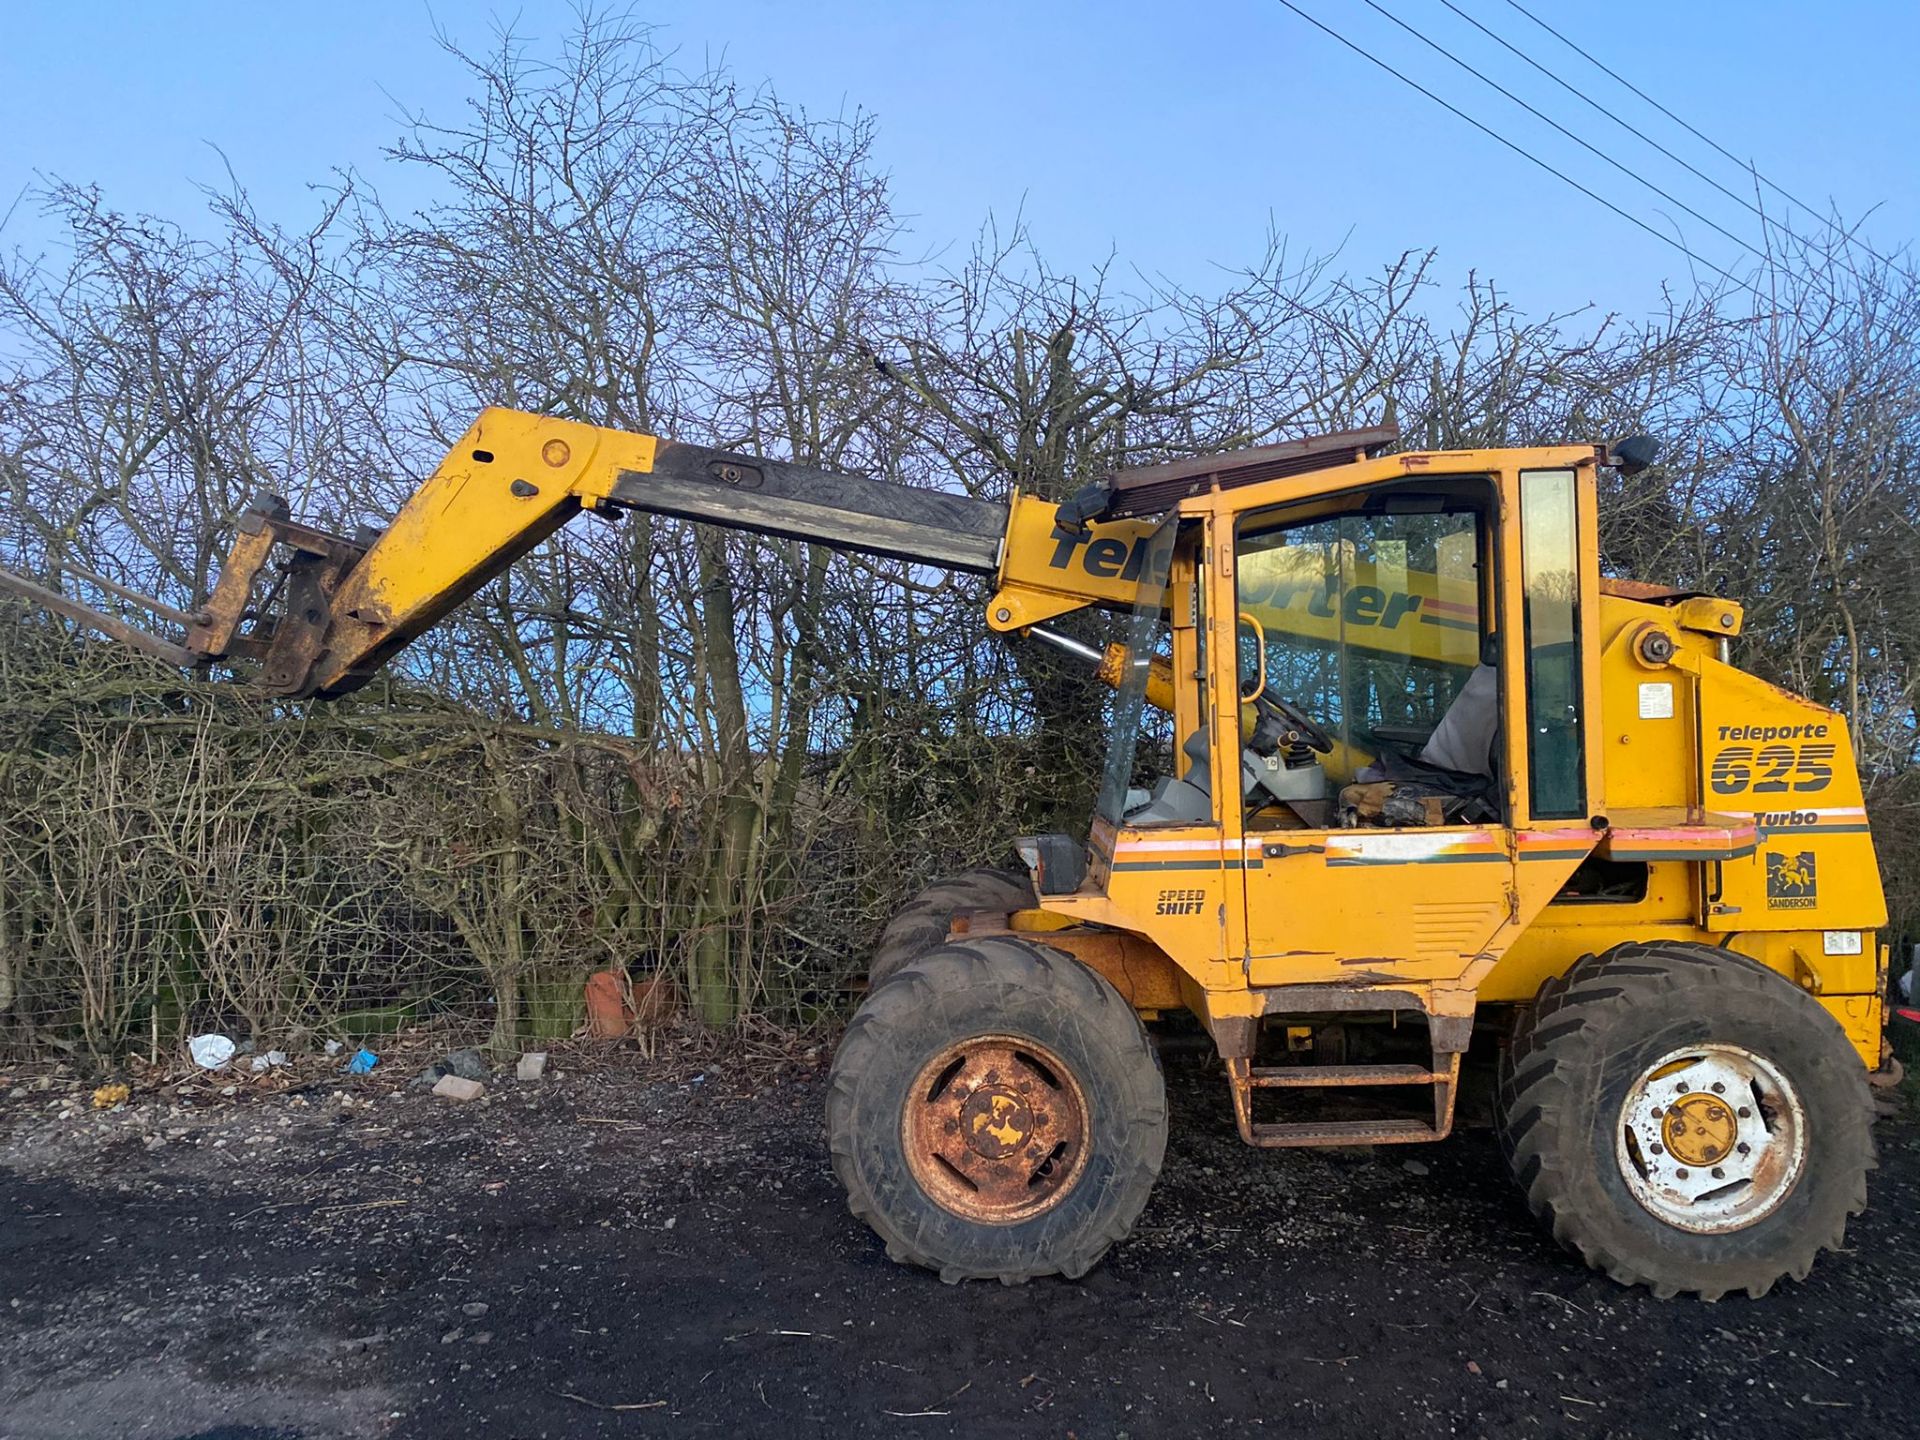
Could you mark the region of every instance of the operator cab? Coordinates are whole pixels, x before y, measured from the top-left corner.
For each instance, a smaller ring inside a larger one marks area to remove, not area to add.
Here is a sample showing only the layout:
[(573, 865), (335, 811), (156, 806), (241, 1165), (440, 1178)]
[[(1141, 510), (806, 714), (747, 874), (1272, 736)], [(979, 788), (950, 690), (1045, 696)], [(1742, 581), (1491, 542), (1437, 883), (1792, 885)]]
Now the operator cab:
[[(1248, 831), (1473, 824), (1500, 820), (1499, 641), (1492, 624), (1494, 485), (1483, 477), (1434, 479), (1420, 477), (1248, 515), (1237, 526), (1234, 548), (1241, 802)], [(1118, 820), (1131, 827), (1190, 825), (1212, 818), (1212, 730), (1203, 699), (1168, 766), (1149, 782), (1137, 777)], [(1143, 613), (1136, 610), (1130, 653), (1165, 640), (1168, 623), (1142, 636)], [(1195, 626), (1196, 671), (1204, 682), (1205, 626)], [(1189, 610), (1197, 621), (1204, 586), (1195, 584)], [(1204, 556), (1195, 537), (1189, 539), (1197, 571)], [(1175, 631), (1186, 617), (1163, 611)], [(1171, 541), (1175, 520), (1162, 526)]]

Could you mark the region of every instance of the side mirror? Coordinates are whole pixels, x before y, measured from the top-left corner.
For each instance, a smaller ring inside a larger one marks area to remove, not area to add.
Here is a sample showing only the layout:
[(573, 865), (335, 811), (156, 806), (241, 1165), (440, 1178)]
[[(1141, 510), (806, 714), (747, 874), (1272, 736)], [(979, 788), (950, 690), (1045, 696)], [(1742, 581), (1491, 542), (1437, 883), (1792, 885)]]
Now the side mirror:
[(1610, 445), (1606, 463), (1617, 469), (1623, 477), (1632, 477), (1650, 467), (1657, 459), (1662, 447), (1657, 439), (1644, 435), (1635, 435)]

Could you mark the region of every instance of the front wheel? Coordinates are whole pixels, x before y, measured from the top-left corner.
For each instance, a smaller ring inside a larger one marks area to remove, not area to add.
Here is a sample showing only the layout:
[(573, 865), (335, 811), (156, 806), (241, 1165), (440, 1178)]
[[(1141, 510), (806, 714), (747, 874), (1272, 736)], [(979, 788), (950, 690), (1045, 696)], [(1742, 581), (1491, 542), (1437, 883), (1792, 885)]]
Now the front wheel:
[(1007, 912), (1031, 907), (1035, 902), (1032, 878), (1024, 872), (992, 868), (977, 868), (934, 882), (895, 913), (882, 932), (868, 967), (868, 988), (876, 988), (906, 964), (945, 942), (953, 916), (958, 912), (976, 910)]
[(870, 1223), (894, 1260), (935, 1269), (946, 1282), (993, 1277), (1010, 1284), (1047, 1274), (1081, 1277), (1131, 1228), (1146, 1203), (1164, 1154), (1168, 1118), (1158, 1060), (1135, 1013), (1110, 984), (1070, 956), (1021, 939), (994, 935), (952, 942), (913, 959), (868, 995), (839, 1046), (831, 1072), (827, 1120), (833, 1163), (854, 1214)]
[(1578, 962), (1562, 980), (1550, 981), (1515, 1033), (1501, 1079), (1502, 1143), (1528, 1204), (1559, 1240), (1618, 1281), (1649, 1285), (1659, 1297), (1691, 1292), (1709, 1300), (1738, 1289), (1759, 1298), (1783, 1276), (1803, 1279), (1822, 1249), (1841, 1247), (1847, 1218), (1866, 1206), (1866, 1174), (1874, 1165), (1865, 1070), (1838, 1023), (1807, 993), (1749, 959), (1702, 945), (1625, 945)]

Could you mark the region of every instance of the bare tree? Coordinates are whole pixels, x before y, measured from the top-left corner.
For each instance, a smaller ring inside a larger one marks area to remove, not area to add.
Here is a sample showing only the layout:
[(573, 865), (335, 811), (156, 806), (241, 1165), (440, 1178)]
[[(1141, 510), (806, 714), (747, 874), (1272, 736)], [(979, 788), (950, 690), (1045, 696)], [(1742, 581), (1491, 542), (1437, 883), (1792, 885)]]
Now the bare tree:
[[(1423, 249), (1356, 272), (1266, 238), (1246, 265), (1197, 288), (1104, 265), (1063, 270), (1020, 225), (983, 233), (950, 271), (907, 259), (869, 115), (808, 115), (717, 70), (687, 69), (624, 14), (586, 11), (551, 51), (504, 30), (475, 48), (441, 37), (468, 74), (469, 104), (455, 117), (412, 114), (389, 159), (432, 185), (424, 211), (393, 213), (364, 176), (335, 181), (308, 225), (283, 229), (234, 188), (212, 197), (198, 230), (117, 212), (94, 190), (54, 183), (38, 197), (67, 243), (0, 264), (0, 560), (107, 603), (80, 568), (192, 607), (204, 598), (238, 510), (265, 489), (337, 529), (391, 512), (483, 405), (500, 404), (998, 498), (1016, 489), (1055, 498), (1116, 468), (1387, 420), (1425, 449), (1659, 434), (1667, 454), (1639, 477), (1604, 477), (1604, 566), (1734, 597), (1749, 607), (1742, 662), (1847, 714), (1858, 740), (1901, 924), (1920, 920), (1920, 849), (1903, 840), (1915, 805), (1920, 589), (1907, 581), (1920, 500), (1920, 291), (1907, 261), (1866, 263), (1846, 241), (1774, 255), (1746, 289), (1677, 294), (1641, 320), (1588, 310), (1530, 315), (1477, 273), (1451, 288)], [(1010, 834), (1082, 819), (1103, 742), (1105, 694), (1074, 666), (985, 632), (980, 582), (635, 516), (564, 530), (410, 651), (382, 684), (330, 711), (270, 705), (119, 662), (57, 625), (10, 610), (0, 643), (0, 851), (0, 1037), (111, 1053), (210, 1016), (258, 1030), (309, 1023), (380, 991), (402, 1013), (449, 994), (486, 1013), (497, 1047), (568, 1022), (586, 968), (613, 964), (682, 984), (707, 1022), (828, 1007), (889, 908), (933, 870), (1002, 859)]]

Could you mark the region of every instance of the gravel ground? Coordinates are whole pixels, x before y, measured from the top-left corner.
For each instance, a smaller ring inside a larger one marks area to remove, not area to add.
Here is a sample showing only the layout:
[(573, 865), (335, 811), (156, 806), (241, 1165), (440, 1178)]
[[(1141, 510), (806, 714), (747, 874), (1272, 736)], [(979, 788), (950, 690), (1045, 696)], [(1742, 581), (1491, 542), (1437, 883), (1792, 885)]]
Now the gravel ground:
[(1164, 1176), (1136, 1234), (1085, 1281), (955, 1287), (887, 1263), (875, 1238), (849, 1216), (823, 1155), (823, 1059), (747, 1067), (560, 1057), (542, 1082), (497, 1081), (483, 1101), (457, 1105), (405, 1086), (401, 1065), (278, 1094), (244, 1082), (230, 1098), (212, 1077), (95, 1115), (80, 1087), (0, 1075), (0, 1429), (5, 1437), (223, 1437), (657, 1435), (1153, 1436), (1252, 1430), (1320, 1435), (1903, 1436), (1920, 1410), (1919, 1127), (1885, 1121), (1871, 1210), (1806, 1282), (1759, 1301), (1658, 1302), (1587, 1273), (1540, 1235), (1516, 1201), (1485, 1130), (1412, 1151), (1252, 1152), (1233, 1136), (1223, 1081), (1199, 1056), (1168, 1059), (1175, 1123)]

